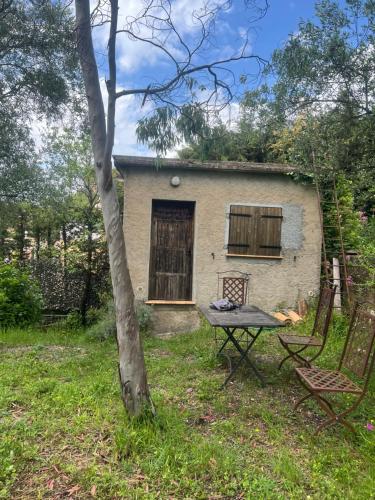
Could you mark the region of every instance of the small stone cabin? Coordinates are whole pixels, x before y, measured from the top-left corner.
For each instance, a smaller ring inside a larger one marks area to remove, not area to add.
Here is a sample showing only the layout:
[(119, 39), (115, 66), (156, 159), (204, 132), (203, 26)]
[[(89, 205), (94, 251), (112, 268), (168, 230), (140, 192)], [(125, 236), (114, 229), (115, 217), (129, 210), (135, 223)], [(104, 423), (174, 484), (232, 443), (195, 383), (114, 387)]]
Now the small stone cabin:
[(250, 274), (248, 301), (268, 312), (277, 307), (295, 307), (298, 300), (313, 295), (319, 288), (321, 249), (320, 215), (317, 197), (313, 186), (300, 184), (289, 175), (296, 169), (288, 165), (233, 162), (207, 162), (173, 159), (159, 160), (147, 157), (114, 156), (114, 162), (124, 181), (124, 228), (129, 266), (136, 299), (154, 305), (154, 322), (156, 333), (192, 330), (198, 326), (199, 320), (196, 306), (207, 305), (220, 295), (217, 272), (240, 271)]

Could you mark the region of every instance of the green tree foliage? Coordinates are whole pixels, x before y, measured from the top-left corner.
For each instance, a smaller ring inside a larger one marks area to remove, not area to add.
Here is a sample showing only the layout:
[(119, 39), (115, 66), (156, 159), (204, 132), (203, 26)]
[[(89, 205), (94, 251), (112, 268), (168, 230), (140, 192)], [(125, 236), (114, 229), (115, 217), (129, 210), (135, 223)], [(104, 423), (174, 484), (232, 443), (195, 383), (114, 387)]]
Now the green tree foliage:
[(159, 153), (164, 154), (182, 141), (193, 142), (202, 138), (208, 130), (207, 122), (207, 118), (202, 108), (199, 103), (193, 103), (184, 105), (180, 107), (166, 106), (156, 108), (154, 114), (148, 117), (141, 119), (138, 123), (136, 132), (139, 141), (148, 145)]
[(316, 21), (302, 21), (296, 34), (291, 36), (284, 47), (275, 51), (273, 55), (271, 70), (276, 73), (277, 79), (274, 89), (277, 100), (284, 105), (284, 112), (290, 114), (302, 109), (306, 109), (324, 112), (328, 109), (336, 108), (348, 111), (357, 116), (372, 113), (375, 88), (374, 72), (375, 66), (374, 37), (375, 5), (373, 1), (363, 0), (347, 0), (343, 5), (334, 0), (323, 0), (316, 3)]
[(74, 22), (71, 10), (65, 0), (1, 0), (0, 5), (0, 188), (0, 202), (23, 201), (32, 199), (35, 204), (37, 195), (43, 191), (40, 182), (42, 176), (36, 160), (34, 143), (31, 137), (32, 116), (57, 116), (64, 104), (70, 103), (69, 112), (73, 112), (80, 107), (79, 100), (81, 80), (79, 75), (74, 36)]
[(63, 1), (39, 0), (35, 1), (23, 0), (3, 0), (0, 5), (0, 79), (2, 83), (0, 90), (0, 102), (5, 103), (9, 106), (14, 105), (17, 101), (17, 109), (21, 108), (27, 111), (31, 108), (44, 112), (56, 112), (57, 107), (67, 101), (71, 89), (79, 82), (77, 70), (77, 61), (74, 49), (74, 24), (71, 12)]
[(42, 306), (42, 301), (39, 288), (26, 272), (10, 264), (2, 264), (0, 267), (0, 328), (6, 328), (12, 326), (25, 326), (34, 323), (40, 318)]
[(238, 149), (244, 147), (238, 139), (238, 134), (237, 134), (230, 130), (223, 124), (220, 123), (215, 126), (207, 129), (204, 136), (193, 142), (191, 140), (189, 146), (181, 150), (179, 153), (180, 158), (206, 160), (241, 160), (241, 151)]
[(275, 139), (275, 133), (280, 128), (284, 121), (277, 112), (275, 104), (270, 99), (270, 89), (264, 84), (259, 89), (246, 91), (240, 104), (240, 111), (238, 121), (230, 128), (218, 116), (215, 123), (210, 116), (210, 124), (206, 123), (202, 130), (202, 134), (194, 140), (187, 140), (188, 146), (179, 151), (179, 157), (184, 158), (191, 158), (205, 160), (250, 161), (260, 162), (275, 161), (280, 159), (271, 147)]
[(246, 92), (240, 104), (241, 113), (236, 128), (230, 131), (221, 125), (209, 128), (204, 137), (197, 140), (180, 153), (185, 158), (189, 156), (205, 159), (227, 159), (257, 161), (279, 161), (298, 165), (309, 175), (314, 175), (314, 166), (325, 176), (333, 172), (342, 173), (350, 182), (354, 197), (354, 208), (370, 211), (375, 202), (375, 116), (373, 112), (375, 97), (375, 37), (375, 3), (364, 0), (348, 0), (343, 4), (330, 0), (316, 2), (316, 21), (302, 21), (296, 34), (292, 35), (283, 47), (274, 52), (271, 63), (265, 73), (272, 85)]
[[(375, 92), (375, 37), (375, 2), (364, 0), (348, 0), (343, 4), (330, 0), (316, 2), (316, 21), (301, 22), (297, 33), (289, 38), (284, 47), (275, 51), (269, 71), (277, 78), (272, 90), (274, 103), (285, 119), (290, 132), (283, 130), (278, 134), (293, 136), (292, 147), (283, 152), (283, 157), (299, 164), (311, 165), (313, 154), (316, 166), (344, 173), (354, 183), (353, 187), (356, 192), (356, 202), (367, 208), (374, 197), (375, 171), (374, 167), (375, 147), (375, 120), (374, 116)], [(303, 126), (298, 126), (298, 120), (303, 120)]]
[(35, 162), (34, 148), (34, 144), (30, 136), (29, 128), (25, 126), (20, 127), (18, 121), (14, 119), (14, 114), (0, 100), (0, 112), (1, 116), (0, 125), (0, 201), (6, 201), (8, 202), (29, 199), (32, 197), (34, 191), (35, 183), (39, 184), (40, 176), (40, 170)]
[[(99, 287), (107, 287), (108, 259), (98, 195), (93, 167), (90, 139), (79, 122), (73, 127), (64, 129), (52, 128), (45, 140), (45, 149), (39, 160), (43, 168), (36, 166), (37, 178), (32, 184), (29, 196), (4, 199), (0, 205), (0, 255), (24, 266), (29, 263), (41, 281), (47, 309), (64, 311), (74, 303), (79, 312), (81, 319), (85, 323), (87, 310), (93, 303), (97, 304)], [(71, 285), (74, 281), (77, 285), (73, 296)], [(32, 196), (32, 189), (37, 192)]]

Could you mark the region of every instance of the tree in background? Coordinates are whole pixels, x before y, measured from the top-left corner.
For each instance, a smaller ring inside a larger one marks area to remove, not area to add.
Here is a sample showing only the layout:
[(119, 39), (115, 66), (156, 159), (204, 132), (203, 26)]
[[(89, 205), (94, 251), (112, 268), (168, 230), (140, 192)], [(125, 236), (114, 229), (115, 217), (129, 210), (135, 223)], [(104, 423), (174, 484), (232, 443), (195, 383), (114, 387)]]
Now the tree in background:
[(56, 113), (58, 107), (68, 100), (72, 91), (78, 88), (80, 81), (77, 71), (77, 60), (74, 48), (74, 39), (72, 35), (72, 30), (74, 26), (72, 15), (66, 4), (60, 1), (54, 2), (47, 0), (32, 1), (26, 0), (2, 0), (0, 4), (0, 29), (2, 35), (0, 41), (0, 76), (3, 83), (0, 90), (0, 102), (9, 109), (13, 108), (24, 111), (26, 118), (31, 109), (46, 112)]
[(104, 231), (95, 176), (90, 138), (87, 132), (75, 128), (62, 131), (56, 129), (51, 134), (46, 149), (46, 162), (48, 166), (47, 174), (50, 193), (49, 202), (57, 216), (57, 223), (60, 228), (62, 247), (63, 264), (65, 269), (78, 270), (84, 274), (84, 288), (81, 300), (80, 311), (83, 324), (86, 324), (86, 315), (92, 293), (94, 274), (100, 271), (101, 266), (106, 268), (107, 253), (104, 238)]
[(46, 0), (0, 0), (0, 136), (0, 253), (4, 257), (13, 250), (11, 241), (14, 234), (8, 234), (12, 226), (19, 228), (16, 236), (19, 258), (23, 258), (23, 238), (22, 227), (26, 226), (31, 206), (39, 206), (45, 188), (43, 170), (38, 163), (34, 143), (31, 137), (31, 129), (35, 116), (46, 117), (57, 116), (68, 102), (70, 110), (78, 107), (81, 82), (74, 45), (73, 28), (74, 24), (72, 15), (65, 2)]
[(310, 162), (314, 152), (316, 165), (343, 172), (358, 185), (358, 191), (363, 191), (366, 184), (374, 184), (374, 160), (375, 144), (374, 140), (375, 66), (375, 3), (367, 0), (347, 0), (343, 6), (332, 0), (325, 0), (316, 3), (316, 22), (311, 21), (301, 22), (297, 33), (291, 37), (283, 48), (275, 50), (269, 70), (277, 79), (272, 89), (274, 102), (289, 124), (302, 118), (305, 125), (299, 130), (307, 137), (307, 129), (310, 136)]
[(99, 287), (107, 288), (105, 278), (108, 273), (107, 253), (98, 195), (93, 167), (93, 162), (90, 139), (77, 117), (75, 126), (66, 129), (52, 128), (46, 138), (44, 151), (34, 169), (35, 176), (32, 185), (10, 200), (3, 200), (0, 212), (0, 227), (4, 229), (1, 233), (0, 248), (3, 257), (26, 268), (29, 264), (35, 277), (41, 281), (41, 287), (45, 297), (45, 306), (49, 311), (66, 312), (72, 308), (79, 309), (82, 323), (86, 324), (87, 311), (90, 306), (98, 304)]
[(5, 328), (13, 326), (22, 327), (36, 322), (40, 318), (42, 307), (42, 299), (39, 288), (33, 279), (31, 279), (27, 272), (9, 264), (0, 263), (0, 327)]
[(264, 85), (256, 90), (249, 90), (245, 92), (239, 106), (240, 111), (238, 120), (229, 128), (218, 116), (214, 120), (210, 116), (210, 124), (206, 121), (201, 128), (201, 133), (199, 137), (188, 140), (188, 146), (179, 151), (179, 156), (186, 159), (190, 158), (204, 160), (250, 161), (259, 162), (275, 161), (279, 159), (271, 147), (275, 139), (275, 133), (286, 122), (276, 112), (274, 104), (270, 99), (268, 86)]

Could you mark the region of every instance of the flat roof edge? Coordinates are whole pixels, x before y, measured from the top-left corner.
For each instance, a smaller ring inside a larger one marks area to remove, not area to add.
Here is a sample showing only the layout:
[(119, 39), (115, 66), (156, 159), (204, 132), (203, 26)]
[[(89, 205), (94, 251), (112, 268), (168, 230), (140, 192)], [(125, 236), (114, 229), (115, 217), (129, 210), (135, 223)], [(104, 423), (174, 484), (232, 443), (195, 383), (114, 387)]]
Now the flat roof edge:
[(129, 168), (160, 168), (179, 169), (213, 171), (225, 171), (258, 173), (286, 174), (300, 171), (298, 167), (289, 164), (269, 163), (242, 162), (228, 161), (211, 161), (189, 160), (175, 159), (167, 158), (161, 159), (154, 157), (131, 156), (115, 155), (113, 157), (115, 166), (120, 172)]

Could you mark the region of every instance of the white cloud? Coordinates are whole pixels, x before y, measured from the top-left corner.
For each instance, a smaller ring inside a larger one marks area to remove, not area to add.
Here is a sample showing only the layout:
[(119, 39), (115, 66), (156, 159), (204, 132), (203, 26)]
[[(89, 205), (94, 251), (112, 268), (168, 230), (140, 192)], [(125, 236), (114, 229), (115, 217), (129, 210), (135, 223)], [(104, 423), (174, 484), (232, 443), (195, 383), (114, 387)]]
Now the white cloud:
[[(117, 52), (118, 80), (119, 84), (127, 88), (147, 86), (150, 82), (159, 81), (169, 76), (174, 69), (167, 57), (162, 51), (151, 44), (130, 40), (127, 34), (119, 33), (117, 40)], [(146, 102), (145, 106), (141, 108), (142, 97), (127, 96), (118, 99), (116, 113), (116, 128), (114, 152), (124, 154), (140, 154), (151, 153), (146, 147), (137, 144), (136, 131), (137, 121), (152, 110), (152, 103)], [(223, 4), (225, 0), (173, 0), (172, 5), (172, 14), (174, 24), (179, 33), (190, 46), (194, 44), (194, 39), (199, 38), (201, 26), (194, 16), (208, 6), (214, 7)], [(120, 0), (118, 26), (120, 30), (130, 19), (138, 15), (145, 4), (137, 0)], [(108, 37), (108, 24), (94, 30), (94, 36), (96, 51), (105, 54)], [(164, 47), (172, 53), (177, 59), (182, 60), (186, 57), (176, 36), (172, 35), (165, 38)], [(226, 108), (222, 113), (224, 122), (233, 122), (233, 104), (230, 108)], [(216, 35), (229, 30), (228, 26), (222, 15), (217, 26)], [(231, 46), (220, 46), (220, 57), (230, 57), (234, 51)], [(218, 57), (218, 47), (210, 46), (209, 51), (205, 52), (203, 57)], [(100, 73), (103, 79), (102, 84), (103, 96), (106, 104), (107, 93), (104, 82), (105, 68), (104, 63)], [(139, 36), (150, 37), (150, 31), (145, 27), (140, 26)], [(175, 150), (168, 153), (174, 155)]]
[(232, 102), (223, 109), (220, 111), (219, 115), (221, 120), (226, 126), (229, 130), (235, 130), (237, 126), (237, 124), (240, 114), (240, 106), (238, 102)]
[[(119, 33), (117, 39), (117, 58), (119, 72), (128, 75), (134, 75), (141, 69), (160, 66), (165, 66), (169, 59), (163, 51), (149, 43), (131, 39), (124, 33)], [(171, 19), (179, 34), (189, 46), (194, 46), (194, 41), (198, 40), (201, 34), (201, 25), (196, 18), (196, 14), (201, 14), (208, 8), (217, 8), (217, 6), (225, 4), (225, 0), (172, 0)], [(133, 19), (141, 13), (145, 3), (138, 0), (119, 0), (119, 6), (118, 29), (123, 29)], [(163, 46), (179, 60), (186, 60), (187, 55), (176, 34), (172, 33), (160, 34), (160, 39)], [(94, 29), (95, 50), (104, 54), (107, 48), (109, 24)], [(143, 23), (138, 23), (134, 28), (134, 32), (138, 37), (149, 38), (153, 37), (151, 29)], [(219, 33), (223, 30), (228, 33), (228, 25), (222, 18), (217, 21), (217, 29)], [(151, 12), (164, 18), (166, 14), (160, 10)], [(166, 6), (168, 2), (161, 2)]]
[[(113, 154), (136, 155), (141, 155), (150, 154), (149, 149), (141, 144), (137, 143), (136, 129), (138, 121), (144, 116), (152, 110), (152, 105), (146, 102), (142, 108), (142, 98), (132, 95), (124, 96), (118, 99), (116, 105), (115, 137)], [(104, 78), (100, 81), (105, 110), (107, 108), (108, 96)]]

